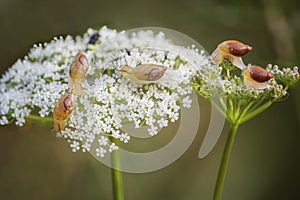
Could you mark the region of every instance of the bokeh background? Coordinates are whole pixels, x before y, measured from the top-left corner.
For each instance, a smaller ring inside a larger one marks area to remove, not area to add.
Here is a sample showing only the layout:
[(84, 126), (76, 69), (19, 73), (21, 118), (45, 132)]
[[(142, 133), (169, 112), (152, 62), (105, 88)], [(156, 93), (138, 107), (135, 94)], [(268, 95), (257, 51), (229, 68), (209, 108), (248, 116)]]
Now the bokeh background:
[[(82, 1), (60, 0), (0, 0), (0, 74), (4, 73), (18, 58), (23, 58), (34, 43), (48, 41), (55, 36), (82, 35), (88, 27), (99, 28), (103, 25), (119, 30), (148, 26), (157, 26), (173, 29), (188, 35), (204, 46), (208, 52), (212, 52), (217, 44), (226, 39), (238, 39), (253, 46), (254, 50), (245, 57), (244, 62), (266, 66), (269, 62), (283, 66), (292, 66), (300, 63), (300, 2), (296, 0), (264, 0), (212, 0), (208, 1), (200, 0), (153, 0), (149, 1), (137, 0), (86, 0)], [(49, 132), (51, 125), (45, 127), (35, 124), (28, 124), (21, 128), (12, 125), (0, 127), (0, 199), (105, 199), (112, 199), (111, 190), (110, 169), (97, 161), (88, 153), (72, 153), (65, 140), (59, 139)], [(298, 85), (290, 90), (290, 98), (286, 101), (277, 103), (256, 118), (240, 126), (231, 157), (223, 195), (223, 200), (263, 200), (300, 199), (300, 86)], [(177, 200), (211, 199), (222, 151), (227, 134), (228, 126), (225, 126), (220, 140), (209, 156), (202, 160), (198, 159), (198, 153), (206, 128), (206, 108), (210, 105), (200, 98), (202, 120), (198, 135), (191, 146), (180, 159), (162, 170), (144, 174), (124, 174), (125, 199), (136, 200), (170, 199)], [(164, 134), (172, 138), (172, 128), (164, 130)], [(168, 141), (168, 137), (162, 137), (161, 143)]]

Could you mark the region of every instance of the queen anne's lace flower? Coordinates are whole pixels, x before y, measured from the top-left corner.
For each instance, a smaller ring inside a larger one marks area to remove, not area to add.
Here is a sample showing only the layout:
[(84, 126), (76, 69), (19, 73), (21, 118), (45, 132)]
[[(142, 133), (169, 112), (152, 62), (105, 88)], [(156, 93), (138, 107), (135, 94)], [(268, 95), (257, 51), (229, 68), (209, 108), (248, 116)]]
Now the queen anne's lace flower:
[[(297, 66), (292, 69), (288, 68), (284, 68), (281, 70), (276, 66), (269, 65), (265, 72), (269, 75), (268, 80), (264, 82), (267, 85), (263, 88), (250, 88), (245, 85), (243, 79), (245, 79), (242, 74), (248, 69), (244, 69), (241, 73), (234, 65), (225, 60), (217, 66), (211, 66), (207, 65), (200, 69), (197, 76), (194, 79), (192, 84), (195, 90), (200, 95), (212, 101), (212, 102), (229, 122), (240, 124), (250, 119), (267, 108), (273, 103), (282, 99), (287, 96), (287, 89), (292, 85), (298, 82), (300, 78)], [(230, 73), (235, 70), (235, 73)]]
[[(69, 36), (56, 38), (49, 43), (35, 45), (23, 60), (19, 60), (0, 78), (0, 124), (4, 125), (14, 121), (18, 125), (23, 125), (27, 116), (34, 114), (44, 117), (50, 116), (57, 101), (68, 89), (69, 69), (76, 53), (81, 50), (88, 58), (90, 66), (85, 79), (82, 84), (87, 94), (75, 98), (76, 103), (65, 130), (57, 134), (67, 140), (74, 152), (81, 150), (85, 152), (94, 149), (97, 156), (103, 157), (106, 152), (111, 152), (119, 148), (111, 139), (127, 143), (130, 139), (129, 134), (122, 131), (122, 123), (134, 123), (136, 128), (147, 125), (149, 135), (156, 135), (160, 128), (168, 126), (169, 121), (173, 122), (178, 120), (181, 100), (183, 106), (189, 108), (191, 104), (190, 96), (193, 91), (190, 83), (193, 77), (200, 72), (203, 66), (211, 66), (208, 56), (202, 51), (192, 46), (187, 48), (173, 44), (162, 32), (156, 34), (151, 31), (137, 31), (130, 34), (113, 30), (104, 27), (97, 31), (90, 29), (81, 37), (73, 38)], [(142, 84), (134, 82), (120, 75), (121, 66), (127, 65), (134, 67), (138, 65), (148, 63), (166, 66), (167, 69), (163, 77), (154, 83)], [(207, 78), (212, 79), (211, 72)], [(100, 37), (95, 38), (95, 34)], [(90, 41), (93, 36), (93, 42)]]

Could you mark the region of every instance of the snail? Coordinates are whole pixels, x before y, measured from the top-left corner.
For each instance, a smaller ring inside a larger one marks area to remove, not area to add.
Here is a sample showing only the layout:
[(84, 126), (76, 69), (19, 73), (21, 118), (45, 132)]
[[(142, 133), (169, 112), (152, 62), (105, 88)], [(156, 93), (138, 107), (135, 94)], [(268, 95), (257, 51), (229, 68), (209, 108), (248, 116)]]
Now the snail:
[(271, 74), (261, 67), (259, 66), (249, 66), (243, 73), (244, 79), (244, 83), (247, 88), (249, 88), (261, 90), (267, 88), (268, 84), (267, 83), (269, 80), (273, 78), (272, 74)]
[(167, 68), (166, 66), (153, 64), (141, 64), (143, 65), (139, 65), (134, 68), (127, 65), (125, 65), (121, 68), (120, 73), (122, 75), (126, 77), (127, 77), (133, 81), (140, 83), (146, 83), (155, 82), (157, 81), (164, 75)]
[(219, 44), (213, 53), (212, 52), (211, 58), (213, 62), (213, 63), (218, 64), (223, 63), (221, 62), (225, 59), (229, 60), (232, 64), (243, 70), (247, 68), (243, 62), (241, 57), (248, 53), (248, 52), (252, 50), (252, 47), (235, 40), (228, 40)]
[(83, 53), (79, 51), (76, 55), (74, 60), (70, 68), (69, 75), (70, 75), (69, 82), (69, 87), (74, 94), (78, 96), (83, 95), (85, 94), (84, 87), (83, 89), (82, 82), (89, 67), (89, 65), (88, 61), (86, 57)]
[(54, 129), (56, 132), (60, 132), (65, 129), (66, 123), (66, 122), (68, 118), (72, 112), (74, 107), (74, 99), (73, 94), (67, 93), (66, 93), (59, 99), (54, 108), (53, 113), (54, 125)]

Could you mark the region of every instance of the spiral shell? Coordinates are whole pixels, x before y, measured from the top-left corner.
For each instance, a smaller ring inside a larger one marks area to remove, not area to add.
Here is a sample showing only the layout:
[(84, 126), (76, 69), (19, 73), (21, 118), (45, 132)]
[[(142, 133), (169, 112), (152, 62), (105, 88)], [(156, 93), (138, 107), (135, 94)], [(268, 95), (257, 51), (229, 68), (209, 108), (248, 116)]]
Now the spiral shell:
[(54, 108), (53, 112), (54, 126), (54, 130), (57, 132), (59, 132), (65, 128), (66, 122), (68, 118), (72, 112), (74, 107), (75, 102), (74, 99), (73, 94), (67, 93), (66, 93), (59, 99)]
[(259, 66), (251, 66), (253, 67), (249, 68), (249, 72), (252, 79), (258, 82), (264, 82), (269, 80), (274, 77), (271, 75), (273, 74), (271, 74), (261, 67)]
[(248, 53), (248, 52), (252, 50), (252, 47), (236, 40), (227, 40), (218, 45), (218, 48), (222, 51), (231, 54), (231, 55), (241, 57)]
[(135, 81), (140, 82), (153, 82), (157, 81), (164, 75), (166, 70), (167, 70), (167, 67), (165, 66), (153, 64), (141, 64), (143, 65), (139, 65), (134, 68), (127, 65), (123, 66), (120, 71), (121, 75), (125, 76)]
[(241, 57), (248, 53), (248, 52), (252, 50), (252, 47), (236, 40), (228, 40), (219, 44), (213, 53), (212, 52), (211, 58), (213, 62), (213, 63), (218, 64), (223, 63), (221, 62), (225, 59), (229, 60), (232, 64), (243, 70), (246, 69), (246, 65), (243, 62)]
[(74, 60), (70, 68), (69, 75), (69, 87), (74, 94), (79, 96), (85, 94), (84, 88), (82, 86), (82, 82), (84, 79), (89, 67), (89, 64), (87, 58), (83, 53), (79, 51), (76, 55)]
[(244, 79), (244, 83), (247, 88), (249, 88), (261, 90), (267, 88), (268, 86), (267, 82), (274, 77), (271, 74), (261, 67), (259, 66), (251, 66), (243, 72)]

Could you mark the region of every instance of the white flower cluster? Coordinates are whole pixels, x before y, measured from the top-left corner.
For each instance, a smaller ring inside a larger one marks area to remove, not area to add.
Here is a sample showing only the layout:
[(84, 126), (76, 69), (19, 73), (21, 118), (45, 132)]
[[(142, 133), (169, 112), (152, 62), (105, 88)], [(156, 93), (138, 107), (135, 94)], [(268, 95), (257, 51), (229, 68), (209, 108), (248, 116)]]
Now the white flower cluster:
[(280, 68), (276, 65), (272, 66), (274, 65), (269, 64), (267, 67), (267, 70), (274, 75), (275, 78), (283, 84), (287, 86), (291, 86), (298, 82), (299, 78), (300, 80), (299, 70), (297, 66), (293, 67), (293, 69), (289, 68), (278, 69)]
[(245, 99), (246, 104), (254, 100), (260, 99), (260, 100), (264, 99), (272, 101), (278, 101), (287, 95), (287, 88), (292, 85), (298, 82), (300, 78), (299, 74), (298, 67), (291, 68), (287, 68), (279, 69), (277, 65), (268, 65), (266, 69), (269, 72), (273, 75), (273, 78), (267, 81), (268, 85), (264, 90), (255, 89), (251, 88), (247, 88), (243, 82), (243, 72), (239, 72), (228, 76), (224, 71), (229, 68), (234, 69), (234, 66), (226, 61), (221, 64), (216, 66), (211, 66), (207, 65), (202, 68), (198, 74), (195, 79), (194, 89), (198, 91), (198, 93), (207, 98), (218, 97), (225, 99)]
[[(103, 157), (108, 150), (108, 153), (119, 148), (111, 139), (127, 143), (130, 139), (129, 134), (122, 131), (122, 123), (134, 123), (136, 128), (143, 126), (148, 126), (148, 133), (152, 136), (157, 134), (159, 129), (168, 126), (169, 121), (173, 122), (179, 119), (180, 101), (184, 107), (190, 108), (191, 104), (190, 96), (193, 90), (190, 84), (191, 80), (199, 71), (204, 66), (210, 63), (208, 56), (202, 51), (193, 46), (185, 47), (175, 44), (162, 32), (156, 33), (150, 30), (137, 30), (130, 33), (126, 32), (119, 32), (104, 27), (97, 31), (90, 29), (81, 37), (74, 39), (70, 37), (55, 39), (48, 44), (38, 45), (33, 48), (25, 59), (19, 61), (0, 79), (0, 111), (0, 124), (7, 124), (14, 119), (17, 125), (22, 125), (25, 121), (25, 117), (37, 110), (40, 117), (49, 116), (60, 96), (68, 90), (68, 71), (76, 53), (80, 50), (86, 55), (90, 63), (90, 67), (83, 85), (86, 91), (86, 95), (76, 97), (76, 102), (74, 110), (69, 118), (68, 125), (59, 135), (68, 140), (73, 151), (90, 151), (94, 149), (97, 155)], [(121, 66), (128, 65), (132, 67), (147, 63), (162, 65), (168, 67), (163, 77), (154, 83), (142, 84), (136, 83), (120, 75)], [(89, 42), (93, 34), (99, 34), (98, 41)]]
[(202, 68), (195, 77), (192, 82), (193, 88), (200, 95), (210, 100), (227, 120), (232, 123), (242, 123), (250, 119), (269, 107), (273, 103), (281, 100), (288, 95), (287, 89), (298, 82), (300, 78), (298, 68), (294, 67), (293, 69), (287, 68), (280, 69), (275, 65), (268, 65), (267, 70), (262, 70), (255, 76), (266, 76), (267, 72), (273, 76), (269, 80), (265, 81), (266, 87), (263, 89), (250, 88), (246, 86), (245, 81), (246, 76), (245, 72), (253, 66), (249, 65), (245, 70), (241, 71), (225, 59), (223, 62), (215, 66), (211, 66), (207, 65)]
[(68, 36), (67, 38), (56, 38), (48, 44), (44, 44), (34, 45), (27, 56), (22, 60), (20, 59), (4, 74), (0, 80), (0, 125), (5, 125), (15, 120), (15, 124), (22, 126), (25, 122), (25, 117), (29, 115), (34, 108), (39, 108), (39, 115), (43, 117), (47, 116), (52, 111), (57, 100), (66, 89), (67, 89), (68, 73), (69, 66), (78, 50), (84, 48), (84, 39), (80, 38), (74, 39)]

